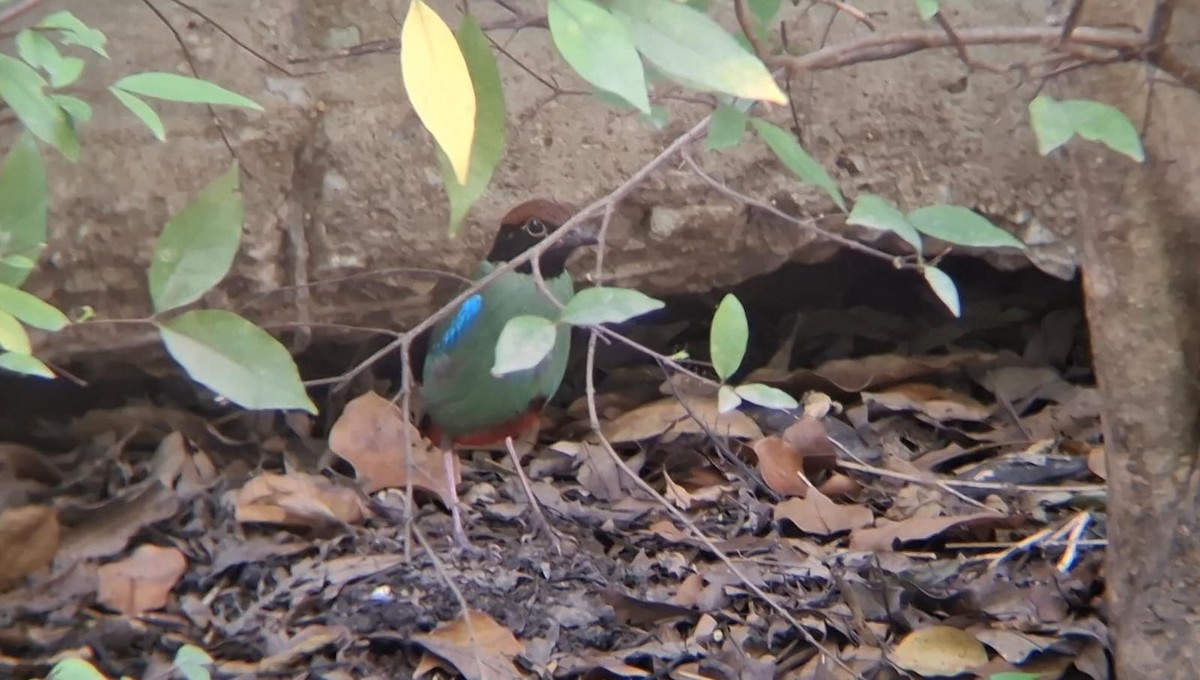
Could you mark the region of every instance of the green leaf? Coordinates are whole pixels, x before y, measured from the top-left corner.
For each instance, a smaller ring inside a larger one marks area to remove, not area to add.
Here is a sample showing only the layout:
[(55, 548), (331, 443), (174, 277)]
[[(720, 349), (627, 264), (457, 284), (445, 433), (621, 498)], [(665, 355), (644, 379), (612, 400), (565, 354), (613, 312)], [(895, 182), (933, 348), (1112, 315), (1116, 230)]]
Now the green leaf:
[(664, 303), (637, 290), (607, 287), (595, 287), (582, 290), (569, 301), (560, 315), (560, 321), (576, 326), (597, 325), (608, 323), (619, 323), (664, 307)]
[(1058, 101), (1046, 95), (1039, 95), (1028, 103), (1031, 126), (1037, 139), (1038, 151), (1043, 156), (1047, 155), (1071, 139), (1075, 131), (1068, 113)]
[(155, 310), (161, 312), (192, 303), (222, 280), (230, 268), (239, 246), (244, 216), (243, 198), (238, 191), (239, 169), (236, 161), (228, 171), (213, 181), (190, 203), (168, 221), (159, 237), (148, 274), (150, 292)]
[(167, 350), (192, 378), (236, 404), (248, 409), (297, 409), (316, 414), (318, 409), (309, 398), (301, 382), (297, 367), (287, 349), (268, 333), (242, 317), (226, 310), (195, 310), (161, 323), (158, 327)]
[(55, 88), (65, 87), (77, 81), (83, 71), (84, 60), (74, 57), (64, 57), (53, 43), (42, 33), (27, 28), (17, 33), (16, 44), (20, 55), (31, 67), (43, 69), (50, 77), (50, 85)]
[(896, 206), (885, 198), (872, 194), (862, 194), (857, 199), (846, 221), (849, 224), (862, 226), (873, 229), (893, 232), (911, 245), (918, 254), (922, 252), (922, 244), (920, 235)]
[(845, 201), (836, 183), (821, 165), (805, 151), (790, 132), (761, 119), (753, 119), (751, 122), (756, 131), (780, 161), (803, 181), (823, 189), (843, 211), (847, 210)]
[(791, 410), (799, 407), (798, 402), (789, 394), (779, 389), (758, 383), (752, 383), (737, 386), (735, 390), (738, 396), (743, 400), (768, 408), (780, 410)]
[(112, 85), (116, 88), (138, 95), (176, 102), (234, 106), (263, 111), (262, 106), (248, 98), (228, 90), (209, 81), (173, 73), (159, 72), (144, 72), (123, 77)]
[(78, 45), (106, 58), (109, 56), (105, 50), (106, 36), (100, 31), (89, 27), (68, 11), (61, 11), (50, 14), (37, 24), (37, 28), (56, 29), (59, 33), (59, 40), (65, 45)]
[(69, 324), (69, 320), (63, 313), (53, 306), (26, 292), (4, 284), (0, 284), (0, 311), (7, 312), (29, 326), (50, 331), (57, 331)]
[(721, 105), (713, 112), (707, 135), (706, 148), (711, 151), (734, 147), (739, 143), (745, 131), (747, 123), (747, 116), (741, 111), (729, 105)]
[(728, 385), (721, 385), (718, 392), (718, 412), (723, 414), (728, 413), (736, 409), (741, 404), (742, 399), (732, 387)]
[(92, 117), (92, 108), (87, 102), (77, 97), (69, 95), (56, 93), (50, 95), (50, 99), (60, 106), (68, 115), (75, 124), (81, 124), (89, 122)]
[(23, 62), (0, 53), (0, 97), (29, 131), (38, 138), (53, 146), (69, 160), (77, 161), (79, 153), (79, 143), (74, 129), (65, 111), (43, 92), (47, 83), (33, 68)]
[(510, 319), (502, 330), (495, 348), (495, 358), (491, 373), (496, 377), (534, 368), (548, 356), (554, 347), (557, 337), (557, 330), (553, 321), (539, 316), (522, 315)]
[(635, 107), (623, 98), (611, 92), (597, 89), (593, 91), (593, 97), (602, 103), (621, 110), (636, 110)]
[(929, 286), (956, 318), (961, 316), (961, 307), (959, 295), (956, 285), (948, 275), (938, 268), (930, 265), (924, 265), (921, 270)]
[(47, 237), (48, 190), (44, 165), (36, 143), (30, 134), (22, 134), (5, 158), (0, 170), (0, 257), (0, 283), (18, 287), (27, 279), (31, 269), (13, 263), (12, 257), (22, 255), (31, 259), (37, 256)]
[(748, 339), (748, 323), (744, 308), (736, 296), (727, 293), (714, 314), (710, 331), (710, 352), (712, 364), (721, 381), (726, 381), (738, 370), (744, 357)]
[(908, 214), (907, 221), (920, 232), (947, 242), (972, 247), (1004, 247), (1025, 248), (1025, 244), (1009, 233), (995, 226), (986, 218), (964, 207), (952, 205), (935, 205), (921, 208)]
[(643, 67), (629, 30), (605, 9), (588, 0), (549, 0), (548, 21), (553, 41), (564, 58), (579, 75), (598, 88), (617, 94), (643, 112), (649, 114), (650, 106)]
[(916, 5), (922, 20), (927, 21), (933, 18), (940, 10), (938, 0), (916, 0)]
[(32, 350), (30, 339), (25, 329), (15, 317), (5, 311), (0, 311), (0, 348), (20, 354), (31, 354)]
[(651, 107), (651, 111), (649, 115), (643, 114), (638, 114), (638, 120), (650, 126), (656, 130), (662, 130), (666, 125), (669, 120), (669, 110), (665, 107), (656, 105)]
[(1076, 133), (1087, 140), (1100, 142), (1114, 151), (1123, 154), (1140, 163), (1145, 159), (1144, 151), (1135, 126), (1119, 109), (1103, 103), (1089, 100), (1067, 100), (1060, 103), (1069, 117)]
[(701, 89), (727, 93), (736, 96), (785, 104), (787, 100), (768, 70), (754, 55), (745, 51), (728, 32), (705, 14), (686, 5), (666, 0), (613, 0), (612, 13), (629, 29), (640, 52), (655, 66), (678, 81)]
[(777, 14), (782, 4), (782, 0), (749, 0), (748, 4), (752, 14), (756, 17), (761, 24), (766, 24), (773, 20)]
[(452, 236), (457, 232), (470, 209), (484, 193), (496, 167), (503, 156), (506, 142), (506, 121), (505, 104), (498, 66), (489, 42), (474, 16), (469, 14), (464, 16), (457, 32), (457, 38), (468, 68), (476, 98), (475, 134), (472, 145), (467, 182), (461, 185), (440, 145), (436, 147), (436, 153), (451, 209), (450, 213), (449, 232)]
[[(52, 379), (56, 377), (55, 373), (44, 363), (31, 355), (13, 352), (0, 353), (0, 369), (6, 370), (21, 374), (37, 377)], [(51, 677), (56, 677), (52, 673)]]
[(181, 672), (187, 680), (211, 680), (210, 668), (214, 663), (212, 658), (202, 649), (194, 645), (185, 644), (178, 649), (172, 665)]
[(111, 86), (109, 90), (125, 107), (145, 124), (159, 141), (166, 142), (166, 133), (165, 128), (159, 116), (145, 101), (134, 95)]

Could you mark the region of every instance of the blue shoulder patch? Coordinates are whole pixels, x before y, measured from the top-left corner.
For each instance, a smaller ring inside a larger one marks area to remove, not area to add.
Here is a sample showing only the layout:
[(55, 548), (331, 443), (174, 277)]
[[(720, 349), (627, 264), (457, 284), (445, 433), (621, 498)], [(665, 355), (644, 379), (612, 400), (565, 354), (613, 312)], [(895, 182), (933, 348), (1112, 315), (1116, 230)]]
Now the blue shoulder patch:
[(483, 309), (483, 297), (479, 294), (475, 294), (465, 300), (461, 305), (448, 326), (434, 345), (434, 352), (444, 352), (452, 348), (478, 319)]

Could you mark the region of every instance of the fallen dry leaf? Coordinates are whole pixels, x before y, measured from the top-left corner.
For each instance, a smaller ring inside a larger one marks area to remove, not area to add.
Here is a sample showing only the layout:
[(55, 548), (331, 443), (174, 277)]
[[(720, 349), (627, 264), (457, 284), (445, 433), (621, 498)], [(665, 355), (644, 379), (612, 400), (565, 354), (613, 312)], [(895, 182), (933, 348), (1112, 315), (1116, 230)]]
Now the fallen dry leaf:
[(1107, 472), (1105, 450), (1103, 446), (1098, 446), (1091, 449), (1087, 456), (1087, 465), (1090, 471), (1102, 480), (1107, 480)]
[(683, 485), (674, 481), (664, 469), (665, 490), (664, 496), (681, 509), (689, 509), (695, 506), (715, 503), (727, 492), (733, 488), (729, 485), (717, 485), (702, 487), (690, 490)]
[(277, 674), (290, 667), (323, 648), (349, 638), (349, 630), (342, 626), (311, 625), (301, 629), (286, 641), (284, 648), (260, 660), (256, 669), (259, 674)]
[(891, 659), (898, 667), (929, 677), (950, 677), (965, 673), (988, 662), (988, 657), (983, 645), (970, 634), (957, 628), (939, 625), (933, 625), (913, 631), (898, 644), (891, 654)]
[(951, 420), (975, 422), (984, 422), (990, 417), (991, 409), (971, 397), (933, 385), (922, 383), (908, 383), (883, 392), (862, 392), (864, 402), (876, 404), (893, 411), (917, 411), (938, 422)]
[(700, 613), (694, 609), (666, 602), (658, 602), (641, 599), (629, 596), (614, 590), (609, 589), (601, 592), (602, 599), (612, 607), (618, 619), (627, 624), (643, 627), (648, 627), (665, 620), (680, 619), (694, 620), (699, 617)]
[[(668, 442), (683, 434), (703, 433), (706, 427), (717, 436), (757, 440), (762, 437), (762, 432), (756, 423), (746, 414), (736, 410), (723, 414), (719, 413), (716, 398), (702, 398), (688, 399), (686, 405), (676, 398), (672, 397), (649, 403), (622, 415), (604, 426), (604, 433), (612, 443), (632, 442), (661, 437), (663, 442)], [(704, 423), (703, 428), (697, 421)]]
[(124, 489), (121, 495), (97, 507), (89, 508), (82, 522), (65, 529), (57, 559), (60, 564), (78, 560), (112, 556), (123, 551), (132, 537), (144, 527), (174, 516), (179, 506), (179, 501), (173, 490), (152, 478), (140, 484)]
[(775, 506), (774, 515), (776, 521), (787, 519), (803, 532), (822, 536), (826, 536), (863, 527), (870, 526), (874, 519), (873, 512), (865, 506), (853, 504), (840, 504), (836, 503), (816, 489), (810, 489), (806, 497), (786, 499)]
[(126, 559), (100, 566), (98, 570), (98, 600), (103, 604), (128, 616), (136, 616), (147, 611), (161, 608), (167, 604), (172, 589), (187, 569), (187, 559), (177, 548), (151, 545), (141, 545)]
[(777, 493), (786, 496), (804, 497), (811, 486), (802, 477), (805, 473), (805, 456), (781, 438), (772, 436), (761, 439), (754, 443), (753, 448), (758, 460), (758, 469), (766, 485)]
[(416, 635), (411, 639), (433, 654), (450, 663), (469, 680), (518, 680), (523, 677), (513, 663), (513, 659), (524, 651), (525, 647), (512, 633), (484, 612), (470, 610), (462, 617), (427, 634)]
[(352, 489), (340, 486), (321, 476), (302, 473), (277, 474), (267, 473), (252, 479), (233, 494), (236, 520), (241, 523), (263, 523), (310, 527), (334, 523), (359, 523), (371, 513), (359, 495)]
[(184, 500), (194, 497), (208, 488), (218, 480), (216, 468), (207, 453), (201, 450), (193, 452), (183, 434), (179, 432), (172, 432), (160, 442), (151, 465), (151, 475), (157, 478), (165, 486), (175, 489), (177, 495)]
[[(412, 486), (436, 494), (448, 507), (451, 497), (445, 472), (442, 452), (428, 440), (422, 438), (417, 428), (405, 419), (397, 405), (373, 392), (368, 392), (349, 402), (331, 430), (329, 438), (330, 449), (353, 466), (360, 484), (367, 494), (386, 488), (406, 488), (411, 468)], [(405, 437), (412, 443), (412, 468), (407, 465)], [(456, 457), (455, 483), (459, 483), (459, 474)]]
[(5, 509), (0, 515), (0, 557), (0, 591), (6, 590), (28, 576), (49, 566), (59, 548), (60, 530), (56, 512), (53, 507), (28, 505)]
[(760, 369), (752, 372), (745, 382), (763, 382), (777, 386), (786, 386), (786, 392), (799, 393), (808, 390), (833, 388), (844, 393), (852, 394), (871, 389), (882, 389), (906, 380), (937, 374), (967, 366), (989, 364), (997, 358), (995, 354), (980, 352), (963, 352), (953, 354), (916, 357), (893, 354), (884, 354), (848, 359), (838, 359), (827, 361), (816, 368), (785, 372)]
[(1013, 630), (984, 628), (970, 630), (975, 638), (998, 653), (1002, 658), (1011, 663), (1019, 666), (1035, 654), (1043, 651), (1057, 644), (1060, 640), (1058, 636), (1038, 635)]
[[(643, 493), (618, 466), (610, 454), (602, 445), (583, 442), (580, 446), (577, 458), (581, 462), (576, 477), (583, 489), (599, 500), (612, 501), (632, 496), (641, 497)], [(624, 462), (635, 472), (639, 472), (645, 455), (639, 453)]]
[(62, 475), (58, 469), (48, 461), (45, 454), (33, 448), (19, 444), (6, 442), (0, 442), (0, 473), (5, 472), (18, 479), (32, 480), (51, 486), (59, 484), (62, 480)]
[(1011, 525), (1014, 518), (991, 513), (977, 513), (961, 516), (915, 517), (896, 522), (881, 520), (878, 526), (853, 530), (850, 536), (850, 546), (851, 550), (876, 551), (890, 551), (896, 549), (897, 545), (912, 541), (929, 539), (951, 529), (961, 529), (966, 528), (983, 529)]

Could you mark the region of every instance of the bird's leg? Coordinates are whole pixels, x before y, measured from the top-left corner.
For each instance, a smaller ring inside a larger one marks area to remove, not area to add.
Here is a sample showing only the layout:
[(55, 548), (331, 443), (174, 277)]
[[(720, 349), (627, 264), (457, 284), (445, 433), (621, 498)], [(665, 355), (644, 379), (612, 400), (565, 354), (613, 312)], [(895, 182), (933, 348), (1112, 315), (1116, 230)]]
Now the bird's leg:
[(455, 459), (456, 453), (454, 449), (452, 440), (447, 436), (443, 436), (441, 444), (445, 473), (450, 499), (450, 508), (453, 526), (452, 530), (454, 542), (461, 548), (468, 549), (472, 547), (469, 539), (463, 527), (457, 490), (457, 482), (455, 472)]
[(563, 553), (559, 534), (549, 522), (542, 509), (533, 491), (529, 480), (523, 470), (511, 436), (505, 438), (506, 448), (514, 465), (515, 470), (524, 491), (529, 501), (539, 529), (549, 537), (559, 555)]

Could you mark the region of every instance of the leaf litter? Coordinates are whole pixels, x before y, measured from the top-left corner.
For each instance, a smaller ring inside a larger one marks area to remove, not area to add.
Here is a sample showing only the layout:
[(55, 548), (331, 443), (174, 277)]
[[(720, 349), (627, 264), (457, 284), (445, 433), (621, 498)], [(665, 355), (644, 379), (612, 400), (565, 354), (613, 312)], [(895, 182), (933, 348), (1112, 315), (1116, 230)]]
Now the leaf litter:
[[(29, 442), (0, 443), (0, 543), (0, 616), (12, 624), (0, 634), (0, 674), (40, 678), (60, 658), (87, 659), (108, 676), (146, 677), (170, 668), (177, 651), (189, 643), (208, 653), (218, 674), (269, 674), (276, 677), (552, 677), (807, 678), (951, 676), (1108, 677), (1107, 631), (1101, 615), (1104, 471), (1098, 396), (1050, 330), (1063, 325), (1030, 318), (1024, 348), (935, 328), (905, 347), (796, 363), (781, 354), (745, 379), (784, 388), (806, 405), (792, 414), (747, 407), (722, 415), (714, 389), (641, 366), (607, 368), (597, 396), (606, 434), (624, 461), (679, 509), (743, 574), (801, 622), (802, 635), (761, 602), (708, 545), (623, 475), (576, 402), (547, 418), (551, 431), (522, 460), (534, 495), (565, 540), (561, 554), (536, 533), (529, 504), (506, 456), (482, 451), (460, 458), (460, 491), (475, 552), (450, 550), (442, 454), (410, 424), (390, 398), (368, 391), (351, 400), (325, 425), (128, 403), (60, 422), (45, 417)], [(880, 321), (865, 315), (844, 320), (839, 333)], [(419, 492), (410, 517), (402, 493), (409, 483)], [(422, 530), (426, 544), (408, 539), (407, 522)]]

